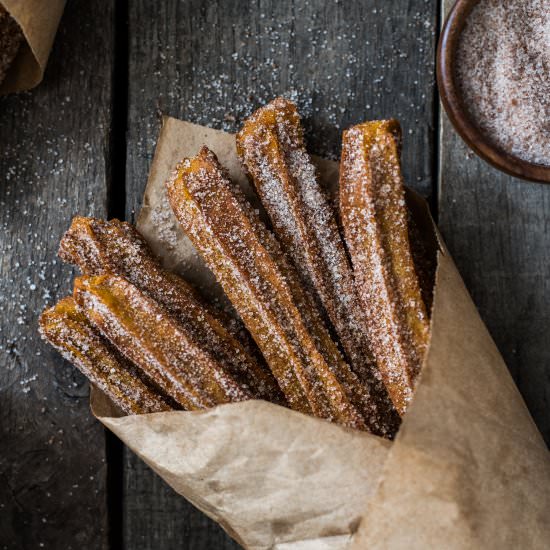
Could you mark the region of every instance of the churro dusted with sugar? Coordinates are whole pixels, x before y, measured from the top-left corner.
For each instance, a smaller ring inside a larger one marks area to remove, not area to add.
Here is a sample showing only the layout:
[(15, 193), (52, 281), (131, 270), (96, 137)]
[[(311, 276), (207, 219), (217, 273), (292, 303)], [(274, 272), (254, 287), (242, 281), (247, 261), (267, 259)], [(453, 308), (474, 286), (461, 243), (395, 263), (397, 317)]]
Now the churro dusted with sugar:
[(179, 323), (158, 304), (125, 279), (111, 274), (93, 277), (80, 277), (75, 280), (74, 291), (75, 301), (94, 326), (118, 349), (139, 368), (145, 378), (172, 398), (185, 410), (194, 410), (212, 407), (218, 404), (246, 400), (252, 397), (251, 393), (234, 379), (217, 360), (195, 344), (183, 325)]
[(338, 226), (334, 210), (318, 180), (315, 168), (306, 150), (300, 118), (294, 103), (284, 98), (277, 98), (247, 119), (237, 137), (237, 151), (272, 222), (274, 232), (284, 251), (293, 261), (302, 283), (314, 292), (328, 316), (351, 367), (369, 394), (373, 412), (369, 424), (375, 433), (386, 434), (396, 431), (399, 424), (399, 417), (394, 408), (379, 374), (372, 353), (364, 316), (356, 290), (352, 270)]
[(136, 368), (119, 353), (92, 325), (83, 313), (79, 311), (73, 298), (68, 297), (61, 300), (53, 307), (43, 312), (40, 318), (40, 331), (42, 336), (104, 393), (126, 414), (141, 414), (173, 410), (173, 403), (141, 378)]
[(344, 132), (340, 170), (340, 204), (343, 224), (361, 300), (369, 320), (368, 330), (377, 364), (395, 406), (401, 415), (405, 412), (412, 395), (429, 339), (429, 321), (411, 251), (408, 230), (408, 215), (406, 207), (399, 155), (400, 127), (396, 120), (369, 122), (355, 126)]
[(164, 269), (143, 238), (131, 224), (114, 219), (107, 221), (95, 218), (75, 217), (60, 244), (59, 255), (65, 261), (76, 264), (85, 275), (116, 274), (126, 279), (162, 306), (182, 324), (193, 341), (219, 360), (238, 382), (248, 388), (255, 397), (283, 404), (285, 400), (274, 378), (254, 349), (253, 343), (241, 324), (206, 303), (189, 283), (179, 276)]
[(183, 229), (214, 273), (261, 350), (292, 408), (356, 428), (368, 429), (372, 411), (369, 396), (341, 355), (323, 323), (312, 298), (302, 285), (296, 272), (283, 253), (278, 243), (237, 190), (233, 188), (226, 174), (211, 151), (204, 146), (197, 156), (182, 161), (167, 183), (169, 199), (174, 212)]

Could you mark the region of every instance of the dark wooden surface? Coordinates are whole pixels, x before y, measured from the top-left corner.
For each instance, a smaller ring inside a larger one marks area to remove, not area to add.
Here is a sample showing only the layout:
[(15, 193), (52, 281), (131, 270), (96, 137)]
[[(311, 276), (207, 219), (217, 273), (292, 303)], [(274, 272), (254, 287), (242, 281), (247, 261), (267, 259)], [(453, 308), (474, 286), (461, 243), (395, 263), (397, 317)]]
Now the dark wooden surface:
[(550, 209), (550, 187), (518, 180), (499, 172), (476, 157), (469, 151), (451, 127), (446, 117), (442, 117), (442, 142), (439, 205), (439, 225), (449, 249), (480, 312), (546, 441), (550, 444), (550, 345), (550, 233), (548, 229), (548, 213)]
[[(440, 125), (434, 85), (434, 56), (440, 9), (436, 0), (291, 1), (134, 1), (111, 4), (95, 1), (70, 0), (43, 85), (30, 93), (0, 99), (1, 295), (2, 319), (0, 381), (0, 548), (72, 548), (144, 550), (238, 548), (223, 531), (172, 491), (133, 454), (110, 440), (88, 412), (88, 389), (82, 378), (37, 339), (37, 312), (68, 291), (72, 269), (53, 262), (59, 239), (74, 213), (119, 216), (132, 220), (139, 208), (163, 113), (234, 132), (255, 107), (281, 93), (296, 99), (304, 115), (312, 153), (337, 157), (341, 128), (367, 118), (397, 116), (404, 125), (404, 166), (408, 183), (430, 199), (449, 247), (541, 430), (550, 442), (550, 427), (547, 412), (550, 387), (545, 329), (549, 326), (549, 240), (544, 215), (550, 205), (550, 187), (516, 182), (470, 156), (444, 120)], [(105, 460), (109, 457), (109, 480)]]
[(0, 222), (2, 242), (0, 292), (2, 322), (0, 340), (0, 547), (20, 550), (46, 548), (59, 549), (108, 548), (108, 528), (104, 429), (91, 417), (88, 402), (89, 390), (84, 378), (40, 341), (37, 331), (37, 316), (44, 307), (69, 292), (72, 270), (55, 259), (58, 243), (72, 216), (78, 212), (102, 216), (106, 211), (110, 166), (111, 80), (114, 31), (112, 9), (99, 0), (79, 0), (70, 3), (65, 12), (45, 82), (31, 93), (0, 99)]
[[(441, 116), (441, 128), (439, 180), (439, 225), (450, 251), (483, 318), (506, 362), (546, 442), (550, 444), (550, 304), (550, 231), (548, 222), (550, 209), (550, 186), (522, 181), (501, 173), (471, 153), (455, 132), (446, 116)], [(450, 0), (444, 0), (443, 15), (454, 3)]]

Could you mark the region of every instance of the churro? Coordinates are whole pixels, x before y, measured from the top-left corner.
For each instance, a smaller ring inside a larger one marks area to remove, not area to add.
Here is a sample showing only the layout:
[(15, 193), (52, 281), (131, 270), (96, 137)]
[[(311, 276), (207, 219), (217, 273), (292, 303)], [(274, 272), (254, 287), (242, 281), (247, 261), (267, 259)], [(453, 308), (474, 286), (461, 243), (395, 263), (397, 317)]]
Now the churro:
[(204, 146), (197, 156), (181, 162), (167, 183), (168, 196), (173, 210), (182, 227), (214, 273), (261, 350), (292, 408), (356, 428), (369, 429), (368, 419), (372, 416), (372, 406), (368, 394), (342, 357), (316, 310), (313, 300), (302, 286), (294, 269), (284, 255), (273, 235), (268, 232), (240, 192), (232, 186), (214, 154)]
[(379, 424), (376, 433), (389, 433), (397, 428), (399, 419), (376, 367), (365, 325), (366, 320), (356, 291), (352, 270), (338, 226), (333, 208), (319, 183), (315, 168), (306, 150), (300, 118), (294, 103), (283, 98), (277, 98), (247, 119), (237, 137), (237, 151), (271, 220), (274, 232), (285, 253), (292, 259), (303, 284), (314, 290), (329, 318), (351, 367), (370, 393), (373, 410), (372, 425)]
[(104, 275), (95, 277), (81, 276), (75, 280), (74, 299), (91, 322), (112, 344), (141, 370), (143, 375), (186, 410), (202, 409), (225, 403), (252, 399), (252, 394), (233, 379), (215, 359), (195, 344), (183, 326), (153, 300), (124, 278), (112, 275)]
[(40, 331), (43, 338), (47, 341), (75, 366), (96, 386), (101, 390), (126, 414), (140, 414), (173, 410), (168, 400), (141, 380), (134, 366), (119, 354), (98, 332), (90, 323), (83, 313), (78, 310), (72, 297), (68, 297), (58, 302), (55, 306), (43, 312), (40, 318)]
[(230, 374), (242, 385), (248, 388), (255, 398), (263, 399), (285, 405), (285, 400), (275, 379), (253, 350), (254, 346), (241, 324), (206, 304), (191, 285), (180, 277), (164, 269), (143, 238), (131, 224), (114, 219), (109, 221), (93, 218), (75, 217), (60, 243), (59, 256), (64, 260), (77, 265), (85, 275), (98, 275), (111, 273), (122, 276), (168, 310), (184, 327), (195, 343), (221, 362)]
[(340, 204), (345, 235), (350, 252), (360, 297), (370, 320), (368, 328), (376, 361), (393, 402), (400, 414), (404, 413), (411, 399), (429, 339), (429, 322), (412, 256), (408, 232), (407, 214), (399, 155), (400, 127), (396, 120), (369, 122), (355, 126), (344, 132), (340, 170)]

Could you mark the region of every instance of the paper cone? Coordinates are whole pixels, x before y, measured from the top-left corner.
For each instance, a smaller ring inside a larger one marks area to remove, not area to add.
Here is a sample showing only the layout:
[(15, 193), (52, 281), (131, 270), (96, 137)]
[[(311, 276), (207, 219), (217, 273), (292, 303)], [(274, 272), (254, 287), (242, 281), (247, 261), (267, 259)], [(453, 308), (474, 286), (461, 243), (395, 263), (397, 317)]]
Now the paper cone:
[(5, 9), (18, 24), (24, 34), (24, 39), (19, 51), (3, 82), (0, 86), (0, 94), (4, 94), (31, 89), (41, 82), (47, 63), (59, 22), (65, 6), (65, 0), (0, 0)]
[(444, 253), (439, 259), (429, 352), (418, 388), (384, 468), (381, 483), (367, 510), (352, 548), (423, 549), (427, 548), (464, 549), (546, 549), (550, 547), (550, 465), (548, 451), (496, 347), (482, 321), (450, 257)]
[(209, 516), (220, 523), (233, 538), (247, 548), (272, 548), (275, 542), (308, 541), (314, 549), (324, 538), (328, 549), (345, 548), (360, 521), (366, 502), (375, 489), (391, 443), (358, 431), (345, 429), (330, 423), (261, 401), (251, 401), (217, 407), (205, 412), (174, 412), (116, 418), (101, 416), (110, 413), (102, 395), (94, 393), (93, 410), (103, 423), (116, 434), (172, 487)]
[[(261, 401), (224, 405), (205, 412), (175, 412), (119, 418), (102, 395), (94, 394), (93, 413), (175, 489), (220, 524), (246, 548), (262, 549), (427, 548), (544, 548), (550, 541), (550, 465), (544, 444), (498, 352), (476, 310), (448, 253), (443, 250), (439, 255), (433, 311), (431, 341), (418, 388), (394, 443), (372, 435), (351, 430)], [(171, 119), (165, 118), (137, 226), (169, 268), (178, 271), (216, 297), (221, 291), (172, 216), (164, 190), (164, 182), (179, 159), (195, 154), (206, 143), (247, 193), (248, 185), (237, 160), (233, 135)], [(323, 182), (332, 190), (337, 180), (337, 164), (317, 159)]]

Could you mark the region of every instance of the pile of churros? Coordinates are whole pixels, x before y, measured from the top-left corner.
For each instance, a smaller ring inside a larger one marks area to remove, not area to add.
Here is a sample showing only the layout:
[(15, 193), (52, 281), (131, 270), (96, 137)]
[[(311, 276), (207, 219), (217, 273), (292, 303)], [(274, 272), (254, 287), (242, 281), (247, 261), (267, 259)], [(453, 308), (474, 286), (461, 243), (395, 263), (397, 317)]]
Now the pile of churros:
[(295, 104), (280, 97), (252, 114), (236, 137), (237, 153), (270, 221), (266, 226), (210, 150), (204, 146), (195, 157), (182, 159), (166, 183), (168, 198), (176, 219), (222, 287), (240, 318), (236, 319), (206, 302), (186, 280), (164, 269), (138, 231), (126, 222), (76, 217), (61, 242), (59, 257), (78, 266), (83, 274), (74, 281), (74, 293), (43, 313), (40, 322), (41, 334), (128, 415), (175, 410), (198, 410), (250, 399), (261, 399), (324, 419), (392, 439), (411, 400), (428, 344), (435, 261), (408, 209), (400, 164), (400, 126), (395, 120), (366, 122), (344, 131), (340, 169), (339, 207), (335, 208), (322, 187), (305, 146), (303, 131)]

